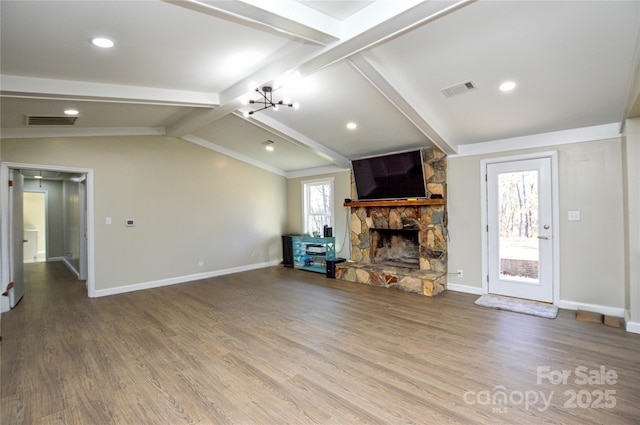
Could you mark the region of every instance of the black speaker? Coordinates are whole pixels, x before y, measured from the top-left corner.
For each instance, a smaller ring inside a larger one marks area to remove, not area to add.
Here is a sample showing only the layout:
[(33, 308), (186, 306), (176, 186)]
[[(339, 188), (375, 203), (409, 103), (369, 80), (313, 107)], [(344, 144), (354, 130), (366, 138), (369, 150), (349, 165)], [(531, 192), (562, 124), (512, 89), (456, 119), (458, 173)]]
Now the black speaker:
[(344, 258), (337, 258), (332, 260), (327, 258), (326, 263), (326, 277), (329, 278), (335, 279), (336, 278), (335, 269), (335, 264), (343, 262), (347, 260)]
[(294, 266), (293, 246), (292, 241), (292, 235), (282, 235), (282, 241), (283, 261), (282, 263), (284, 267), (293, 268)]

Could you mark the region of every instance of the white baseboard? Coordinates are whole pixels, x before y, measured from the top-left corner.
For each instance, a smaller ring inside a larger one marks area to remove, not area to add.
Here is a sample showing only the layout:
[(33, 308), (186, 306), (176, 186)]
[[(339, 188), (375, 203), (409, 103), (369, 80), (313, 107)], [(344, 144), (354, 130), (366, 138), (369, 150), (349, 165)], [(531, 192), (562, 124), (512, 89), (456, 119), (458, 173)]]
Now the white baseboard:
[(68, 261), (69, 260), (65, 257), (62, 258), (63, 263), (67, 266), (67, 268), (71, 271), (79, 278), (79, 273), (72, 264)]
[[(626, 324), (626, 331), (633, 333), (640, 333), (640, 322), (631, 322), (629, 319), (629, 314), (624, 308), (620, 308), (583, 303), (563, 300), (559, 300), (553, 304), (559, 308), (571, 310), (584, 310), (615, 317), (624, 317)], [(447, 285), (447, 290), (478, 295), (484, 295), (483, 288), (475, 287), (464, 285), (449, 283)]]
[(45, 261), (50, 262), (55, 262), (64, 261), (64, 257), (50, 257)]
[(591, 304), (563, 300), (559, 300), (553, 304), (558, 307), (563, 309), (576, 310), (584, 310), (601, 314), (616, 317), (624, 317), (625, 313), (624, 308), (618, 308), (614, 307)]
[(276, 260), (269, 262), (261, 263), (220, 270), (177, 277), (135, 284), (121, 286), (113, 288), (99, 290), (95, 290), (94, 297), (100, 297), (136, 291), (155, 288), (177, 284), (205, 279), (225, 275), (247, 271), (279, 265), (281, 260)]
[(482, 287), (475, 287), (464, 285), (449, 283), (447, 283), (447, 290), (451, 290), (452, 291), (465, 293), (478, 295), (482, 295), (484, 294), (483, 289)]
[(626, 331), (632, 333), (640, 334), (640, 322), (633, 322), (627, 321), (626, 324)]
[(625, 310), (625, 317), (624, 315), (626, 326), (626, 330), (627, 332), (640, 334), (640, 322), (632, 322), (630, 319), (630, 314), (628, 310)]

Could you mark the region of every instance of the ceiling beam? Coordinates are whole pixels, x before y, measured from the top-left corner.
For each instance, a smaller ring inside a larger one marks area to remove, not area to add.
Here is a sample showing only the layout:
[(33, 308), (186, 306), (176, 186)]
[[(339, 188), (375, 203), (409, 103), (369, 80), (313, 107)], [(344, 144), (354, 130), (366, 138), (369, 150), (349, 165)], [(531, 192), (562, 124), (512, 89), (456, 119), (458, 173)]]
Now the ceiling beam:
[(302, 75), (308, 75), (365, 50), (376, 46), (438, 19), (476, 2), (478, 0), (463, 0), (458, 2), (424, 1), (393, 16), (376, 25), (371, 23), (356, 33), (351, 33), (346, 37), (321, 51), (315, 57), (298, 67)]
[(361, 54), (350, 57), (350, 64), (384, 96), (388, 99), (391, 104), (400, 112), (420, 131), (436, 146), (448, 155), (457, 153), (455, 148), (448, 144), (427, 122), (416, 110), (403, 94), (399, 93), (392, 84), (391, 85), (370, 62)]
[(271, 62), (249, 77), (242, 79), (219, 94), (220, 107), (206, 111), (197, 110), (183, 117), (167, 126), (167, 135), (174, 137), (181, 137), (212, 123), (239, 109), (243, 104), (243, 97), (250, 92), (249, 81), (256, 87), (274, 82), (274, 76), (280, 76), (293, 68), (311, 54), (307, 45), (300, 45), (296, 43), (290, 43), (271, 56)]
[(182, 138), (187, 141), (217, 152), (221, 153), (225, 155), (271, 172), (286, 177), (288, 173), (285, 171), (241, 154), (233, 150), (229, 149), (193, 135), (188, 135)]
[(63, 137), (67, 138), (72, 137), (96, 137), (127, 136), (152, 135), (165, 136), (165, 127), (98, 127), (76, 128), (38, 128), (30, 127), (28, 128), (10, 128), (0, 129), (0, 138), (13, 139)]
[(86, 101), (178, 106), (201, 107), (210, 107), (220, 103), (218, 94), (146, 87), (132, 86), (76, 81), (38, 78), (7, 75), (1, 75), (2, 87), (0, 94), (4, 97), (43, 99), (76, 99)]
[[(371, 29), (396, 16), (401, 14), (422, 3), (425, 3), (425, 0), (376, 0), (366, 7), (354, 14), (350, 16), (343, 21), (343, 29), (342, 38), (347, 39)], [(444, 0), (439, 2), (444, 4)]]
[(241, 113), (233, 113), (240, 118), (296, 145), (305, 149), (313, 152), (323, 158), (341, 167), (349, 167), (351, 160), (336, 152), (281, 123), (265, 114), (259, 115), (252, 115), (251, 118), (245, 118)]
[(332, 43), (339, 39), (340, 33), (340, 22), (292, 0), (275, 2), (255, 1), (247, 0), (243, 1), (185, 0), (164, 0), (164, 1), (202, 13), (219, 18), (231, 21), (255, 28), (293, 37), (299, 40), (321, 45)]
[[(267, 66), (250, 76), (243, 78), (225, 91), (220, 107), (205, 113), (195, 111), (167, 128), (167, 134), (174, 137), (182, 137), (217, 120), (238, 109), (242, 105), (241, 97), (249, 92), (248, 83), (253, 80), (258, 86), (276, 79), (286, 72), (295, 69), (303, 76), (308, 76), (328, 66), (357, 54), (362, 51), (399, 36), (420, 26), (427, 24), (475, 2), (477, 0), (464, 0), (456, 2), (407, 0), (391, 2), (396, 6), (387, 9), (386, 14), (382, 9), (366, 8), (356, 14), (358, 20), (349, 21), (351, 29), (357, 27), (357, 30), (342, 30), (348, 35), (318, 50), (310, 51), (303, 45), (292, 50), (299, 54), (296, 61), (293, 55), (280, 55)], [(246, 22), (252, 22), (258, 19), (264, 24), (277, 28), (276, 23), (271, 21), (269, 17), (277, 12), (266, 12), (264, 16), (254, 16), (255, 9), (242, 8), (229, 5), (237, 2), (213, 1), (201, 2), (190, 0), (186, 2), (176, 2), (181, 6), (185, 3), (206, 13), (209, 9), (218, 12), (224, 8), (235, 19), (241, 18), (240, 13), (250, 13), (244, 16)], [(384, 89), (396, 101), (392, 102), (425, 134), (446, 152), (454, 151), (426, 122), (397, 92), (392, 93), (390, 89)], [(299, 144), (306, 145), (312, 150), (321, 153), (320, 144), (288, 128), (284, 132), (286, 138)], [(268, 127), (277, 128), (279, 124), (275, 122)], [(283, 33), (289, 33), (286, 26)], [(247, 0), (244, 5), (254, 0)]]
[(196, 110), (190, 113), (185, 117), (171, 124), (166, 127), (166, 136), (181, 138), (196, 130), (202, 128), (222, 118), (236, 110), (242, 106), (242, 102), (239, 98), (233, 101), (228, 102), (217, 108), (205, 110)]

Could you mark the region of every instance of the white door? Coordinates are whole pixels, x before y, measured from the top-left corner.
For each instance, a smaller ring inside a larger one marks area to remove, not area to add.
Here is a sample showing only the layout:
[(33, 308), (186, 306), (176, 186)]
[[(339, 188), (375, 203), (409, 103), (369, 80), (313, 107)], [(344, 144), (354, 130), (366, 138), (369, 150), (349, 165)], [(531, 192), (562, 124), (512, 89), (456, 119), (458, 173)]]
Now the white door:
[(552, 226), (553, 220), (551, 158), (537, 158), (531, 159), (487, 164), (487, 197), (488, 285), (489, 293), (547, 302), (553, 302), (553, 259)]
[(10, 253), (10, 280), (12, 283), (12, 287), (9, 291), (9, 299), (10, 307), (14, 308), (23, 296), (25, 291), (24, 285), (23, 252), (24, 235), (23, 220), (23, 196), (24, 176), (17, 170), (10, 170), (10, 177), (11, 185), (9, 188), (9, 214), (10, 244), (11, 248)]

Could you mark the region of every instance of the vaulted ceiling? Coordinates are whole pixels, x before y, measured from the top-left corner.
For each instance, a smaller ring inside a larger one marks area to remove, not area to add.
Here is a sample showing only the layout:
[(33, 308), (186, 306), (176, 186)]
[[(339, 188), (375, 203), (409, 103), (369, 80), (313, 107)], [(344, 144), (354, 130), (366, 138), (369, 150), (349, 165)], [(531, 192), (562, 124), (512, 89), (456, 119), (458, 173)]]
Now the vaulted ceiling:
[[(0, 53), (1, 129), (3, 138), (45, 136), (167, 134), (216, 150), (282, 174), (330, 166), (346, 167), (350, 159), (435, 145), (452, 155), (483, 142), (502, 141), (515, 147), (523, 136), (602, 126), (620, 131), (626, 118), (640, 116), (638, 63), (640, 32), (640, 1), (429, 1), (405, 0), (343, 1), (246, 0), (242, 1), (179, 0), (153, 1), (0, 1)], [(270, 108), (245, 117), (247, 99), (260, 99), (253, 87), (273, 86), (273, 100), (291, 98), (300, 108)], [(61, 116), (69, 107), (80, 111), (74, 125), (26, 125), (26, 116)], [(116, 46), (101, 50), (90, 43), (96, 36), (111, 38)], [(506, 80), (517, 83), (511, 92), (501, 92), (497, 87)], [(267, 139), (273, 141), (274, 152), (264, 150)], [(354, 131), (346, 127), (348, 121), (358, 124)]]

